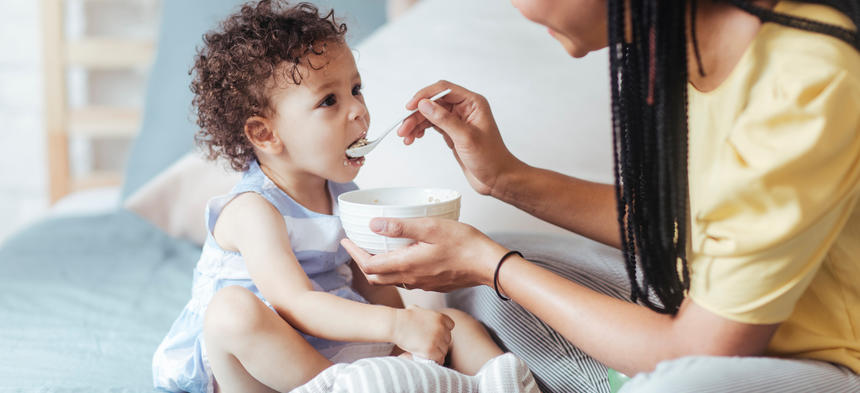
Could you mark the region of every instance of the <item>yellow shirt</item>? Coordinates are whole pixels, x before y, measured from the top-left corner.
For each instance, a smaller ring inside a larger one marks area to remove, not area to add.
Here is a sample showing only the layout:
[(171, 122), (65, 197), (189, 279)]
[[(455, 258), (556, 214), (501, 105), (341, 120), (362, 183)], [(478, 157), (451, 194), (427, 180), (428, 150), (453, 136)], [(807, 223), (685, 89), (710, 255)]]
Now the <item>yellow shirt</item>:
[[(689, 86), (689, 109), (690, 255), (691, 287), (689, 295), (695, 303), (725, 318), (751, 324), (782, 323), (768, 346), (768, 355), (774, 356), (818, 359), (840, 364), (860, 373), (860, 210), (857, 206), (860, 193), (860, 53), (848, 44), (833, 37), (766, 22), (729, 76), (716, 90), (704, 94)], [(849, 18), (829, 7), (781, 1), (774, 10), (855, 29)]]

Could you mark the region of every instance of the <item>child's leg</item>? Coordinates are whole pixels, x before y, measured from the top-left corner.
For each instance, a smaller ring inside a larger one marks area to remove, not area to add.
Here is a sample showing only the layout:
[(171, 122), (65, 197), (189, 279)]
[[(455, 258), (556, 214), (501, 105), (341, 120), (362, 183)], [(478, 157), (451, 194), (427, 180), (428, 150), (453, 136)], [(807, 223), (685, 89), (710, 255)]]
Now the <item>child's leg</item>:
[(481, 323), (466, 313), (459, 310), (446, 308), (439, 311), (447, 315), (454, 320), (455, 326), (452, 332), (452, 342), (449, 353), (452, 368), (467, 375), (475, 375), (488, 360), (504, 353), (492, 339)]
[(270, 309), (251, 292), (242, 287), (232, 286), (219, 290), (207, 307), (204, 329), (207, 354), (220, 391), (226, 393), (288, 391), (306, 382), (332, 364), (320, 354), (285, 321)]

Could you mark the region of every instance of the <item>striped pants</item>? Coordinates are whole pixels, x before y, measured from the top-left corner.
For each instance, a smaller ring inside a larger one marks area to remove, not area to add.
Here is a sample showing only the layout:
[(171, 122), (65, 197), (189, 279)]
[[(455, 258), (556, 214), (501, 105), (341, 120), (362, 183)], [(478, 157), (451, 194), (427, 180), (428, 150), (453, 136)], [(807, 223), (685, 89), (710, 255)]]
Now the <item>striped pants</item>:
[[(860, 392), (860, 376), (845, 368), (820, 361), (754, 357), (719, 357), (695, 356), (661, 362), (653, 372), (638, 375), (624, 385), (622, 392)], [(505, 302), (498, 299), (494, 291), (487, 287), (474, 287), (453, 292), (447, 296), (448, 306), (466, 311), (484, 324), (502, 348), (514, 353), (526, 362), (544, 393), (609, 392), (606, 367), (574, 346), (553, 329), (513, 301)], [(510, 249), (519, 250), (532, 262), (562, 276), (601, 293), (621, 299), (629, 298), (629, 284), (619, 251), (580, 237), (548, 235), (498, 234), (493, 237)]]

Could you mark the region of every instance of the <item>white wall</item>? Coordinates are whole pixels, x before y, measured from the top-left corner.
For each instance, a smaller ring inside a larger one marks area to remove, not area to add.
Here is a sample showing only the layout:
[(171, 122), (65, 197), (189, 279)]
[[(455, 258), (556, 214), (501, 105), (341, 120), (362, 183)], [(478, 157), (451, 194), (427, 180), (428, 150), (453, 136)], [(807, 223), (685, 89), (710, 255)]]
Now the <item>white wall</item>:
[(47, 205), (45, 143), (41, 113), (42, 99), (41, 45), (42, 39), (39, 24), (39, 2), (31, 0), (0, 0), (0, 84), (0, 240), (23, 224), (34, 219), (44, 212)]
[[(45, 215), (48, 210), (46, 141), (42, 118), (43, 90), (41, 9), (39, 0), (0, 0), (0, 242), (25, 225)], [(66, 0), (65, 32), (70, 37), (110, 35), (131, 38), (152, 38), (156, 35), (160, 0), (89, 1), (83, 0)], [(68, 99), (71, 108), (86, 105), (113, 105), (136, 106), (141, 104), (144, 91), (145, 71), (100, 71), (88, 73), (80, 70), (70, 70), (67, 81)], [(95, 142), (88, 140), (73, 139), (70, 143), (71, 167), (75, 174), (93, 169), (118, 169), (123, 165), (129, 141), (114, 140)]]

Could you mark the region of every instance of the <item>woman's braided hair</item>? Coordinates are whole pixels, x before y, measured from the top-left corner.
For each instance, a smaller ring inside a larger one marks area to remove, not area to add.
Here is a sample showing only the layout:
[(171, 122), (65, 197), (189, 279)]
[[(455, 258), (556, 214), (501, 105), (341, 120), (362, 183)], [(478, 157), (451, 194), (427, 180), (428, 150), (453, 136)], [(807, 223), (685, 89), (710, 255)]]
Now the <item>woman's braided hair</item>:
[[(631, 299), (661, 313), (676, 314), (689, 286), (689, 277), (686, 254), (688, 177), (687, 172), (687, 80), (687, 12), (691, 10), (693, 17), (689, 18), (693, 46), (699, 73), (703, 74), (695, 33), (695, 13), (697, 0), (681, 2), (661, 0), (608, 0), (609, 48), (617, 209), (622, 249), (631, 286)], [(752, 4), (747, 0), (722, 0), (756, 16), (763, 22), (770, 22), (829, 35), (840, 39), (860, 50), (860, 36), (856, 31), (779, 13)], [(847, 15), (856, 26), (860, 26), (860, 0), (813, 0), (807, 2), (828, 5)], [(631, 41), (625, 40), (625, 20), (630, 22)]]

